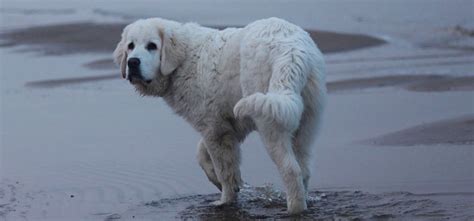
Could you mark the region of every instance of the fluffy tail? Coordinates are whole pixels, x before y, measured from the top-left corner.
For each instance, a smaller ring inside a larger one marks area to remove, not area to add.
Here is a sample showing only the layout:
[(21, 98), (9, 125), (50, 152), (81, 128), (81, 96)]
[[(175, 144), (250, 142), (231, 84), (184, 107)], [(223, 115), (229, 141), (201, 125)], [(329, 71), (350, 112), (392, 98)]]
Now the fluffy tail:
[(303, 103), (301, 98), (302, 97), (294, 93), (289, 92), (287, 93), (270, 93), (264, 94), (260, 93), (256, 93), (240, 100), (234, 108), (234, 115), (239, 118), (250, 116), (254, 118), (261, 119), (271, 122), (276, 122), (285, 128), (291, 131), (295, 131), (297, 129), (303, 110)]
[(272, 74), (269, 84), (268, 92), (265, 94), (258, 92), (241, 99), (234, 107), (234, 115), (239, 118), (249, 116), (255, 119), (262, 119), (268, 121), (275, 122), (282, 126), (287, 130), (294, 131), (298, 128), (304, 108), (303, 100), (301, 96), (301, 92), (307, 81), (312, 68), (308, 64), (312, 62), (308, 57), (308, 53), (294, 48), (288, 48), (287, 50), (280, 48), (275, 54), (280, 55), (273, 59)]

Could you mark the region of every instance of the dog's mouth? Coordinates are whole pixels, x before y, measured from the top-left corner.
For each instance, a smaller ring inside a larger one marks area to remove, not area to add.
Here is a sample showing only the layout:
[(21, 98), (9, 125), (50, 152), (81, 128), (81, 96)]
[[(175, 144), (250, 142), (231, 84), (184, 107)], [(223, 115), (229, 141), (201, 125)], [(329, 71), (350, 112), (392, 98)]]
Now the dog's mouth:
[(153, 81), (152, 80), (148, 80), (144, 79), (141, 75), (137, 74), (129, 74), (127, 78), (131, 84), (140, 84), (144, 85), (149, 84)]
[(155, 75), (153, 79), (148, 80), (141, 76), (134, 75), (130, 73), (127, 77), (127, 79), (137, 90), (139, 92), (143, 95), (148, 95), (157, 96), (161, 97), (165, 95), (171, 83), (171, 79), (167, 76), (165, 76), (161, 74)]

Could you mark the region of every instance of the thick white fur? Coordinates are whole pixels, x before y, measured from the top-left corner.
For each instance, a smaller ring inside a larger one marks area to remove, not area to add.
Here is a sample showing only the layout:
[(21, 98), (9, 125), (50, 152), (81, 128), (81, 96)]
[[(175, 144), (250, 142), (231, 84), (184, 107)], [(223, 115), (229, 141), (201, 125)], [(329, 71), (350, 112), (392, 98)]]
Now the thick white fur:
[[(161, 96), (177, 114), (182, 116), (203, 136), (198, 145), (198, 161), (211, 182), (215, 184), (222, 192), (221, 199), (213, 204), (219, 205), (233, 202), (242, 183), (240, 175), (240, 144), (249, 133), (256, 129), (259, 133), (269, 154), (279, 170), (287, 191), (287, 203), (289, 214), (298, 213), (306, 209), (306, 196), (310, 174), (311, 144), (316, 134), (326, 95), (325, 76), (325, 66), (322, 54), (307, 33), (297, 26), (278, 18), (263, 19), (252, 23), (243, 28), (229, 28), (221, 31), (189, 23), (183, 24), (158, 18), (135, 21), (126, 27), (122, 35), (122, 39), (114, 53), (116, 63), (120, 65), (124, 76), (129, 73), (124, 63), (130, 55), (144, 60), (140, 66), (144, 79), (153, 81), (149, 83), (139, 82), (133, 84), (142, 95)], [(144, 45), (151, 41), (160, 46), (156, 52), (143, 50)], [(126, 46), (131, 41), (136, 45), (134, 50), (127, 50)]]

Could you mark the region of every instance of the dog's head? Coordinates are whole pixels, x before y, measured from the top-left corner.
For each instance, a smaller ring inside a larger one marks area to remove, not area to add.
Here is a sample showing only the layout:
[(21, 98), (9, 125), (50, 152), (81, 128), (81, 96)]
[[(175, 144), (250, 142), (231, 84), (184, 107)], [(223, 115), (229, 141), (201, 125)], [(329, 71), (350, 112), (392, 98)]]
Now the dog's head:
[(113, 54), (115, 63), (120, 66), (122, 77), (130, 81), (142, 94), (149, 95), (156, 95), (160, 96), (165, 93), (169, 83), (169, 76), (182, 62), (185, 55), (184, 46), (178, 39), (182, 25), (179, 23), (162, 19), (155, 18), (151, 19), (139, 20), (125, 27), (122, 33), (122, 37)]

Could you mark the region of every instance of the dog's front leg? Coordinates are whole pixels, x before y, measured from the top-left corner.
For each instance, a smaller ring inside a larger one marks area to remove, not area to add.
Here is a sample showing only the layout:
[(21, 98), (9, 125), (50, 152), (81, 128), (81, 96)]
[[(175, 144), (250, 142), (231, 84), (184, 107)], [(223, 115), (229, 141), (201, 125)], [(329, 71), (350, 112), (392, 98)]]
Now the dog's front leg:
[(221, 199), (212, 203), (215, 205), (220, 205), (233, 203), (236, 200), (237, 194), (242, 183), (240, 172), (240, 152), (239, 143), (235, 137), (229, 134), (223, 134), (225, 135), (213, 136), (209, 136), (205, 141), (207, 149), (212, 161), (217, 178), (222, 188)]
[(201, 139), (198, 144), (198, 148), (197, 159), (199, 164), (205, 173), (209, 180), (210, 181), (221, 191), (222, 191), (222, 186), (218, 179), (216, 174), (215, 171), (213, 163), (209, 154), (208, 149), (204, 140), (202, 139)]

